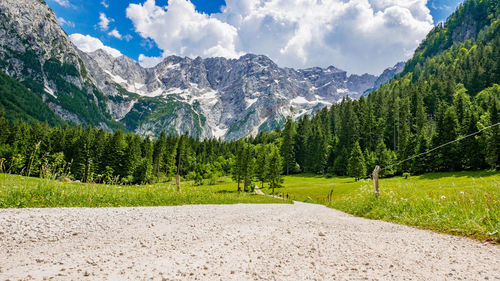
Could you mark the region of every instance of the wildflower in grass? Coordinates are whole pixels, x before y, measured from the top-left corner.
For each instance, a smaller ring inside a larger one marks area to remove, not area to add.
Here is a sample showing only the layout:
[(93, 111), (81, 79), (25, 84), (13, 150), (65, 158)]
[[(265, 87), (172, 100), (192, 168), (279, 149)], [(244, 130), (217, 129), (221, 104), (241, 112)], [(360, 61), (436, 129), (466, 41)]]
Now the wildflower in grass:
[(441, 197), (442, 200), (446, 199), (446, 197), (447, 196), (443, 195)]
[(459, 193), (462, 195), (466, 194), (462, 191)]

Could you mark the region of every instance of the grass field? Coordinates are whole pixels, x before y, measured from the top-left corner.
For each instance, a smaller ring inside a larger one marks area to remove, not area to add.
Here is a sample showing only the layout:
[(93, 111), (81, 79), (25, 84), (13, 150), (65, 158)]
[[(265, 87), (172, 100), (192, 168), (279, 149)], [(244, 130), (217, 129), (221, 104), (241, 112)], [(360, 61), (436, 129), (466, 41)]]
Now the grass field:
[(0, 208), (19, 208), (34, 207), (38, 208), (51, 207), (106, 207), (129, 206), (166, 206), (196, 204), (224, 204), (247, 203), (284, 203), (284, 201), (265, 196), (236, 192), (236, 184), (230, 181), (211, 186), (193, 186), (188, 182), (184, 182), (181, 191), (177, 191), (173, 183), (136, 186), (125, 186), (77, 183), (66, 183), (36, 178), (31, 178), (14, 175), (0, 174)]
[[(478, 172), (436, 173), (410, 177), (406, 179), (397, 177), (380, 180), (380, 194), (377, 200), (373, 194), (373, 182), (369, 180), (354, 182), (352, 178), (345, 178), (339, 177), (329, 178), (302, 175), (285, 177), (284, 188), (277, 189), (276, 193), (289, 193), (292, 199), (300, 201), (322, 204), (357, 216), (388, 221), (454, 234), (495, 241), (500, 244), (500, 173), (483, 171)], [(332, 189), (333, 191), (331, 200), (327, 197)], [(264, 192), (271, 193), (268, 188)]]

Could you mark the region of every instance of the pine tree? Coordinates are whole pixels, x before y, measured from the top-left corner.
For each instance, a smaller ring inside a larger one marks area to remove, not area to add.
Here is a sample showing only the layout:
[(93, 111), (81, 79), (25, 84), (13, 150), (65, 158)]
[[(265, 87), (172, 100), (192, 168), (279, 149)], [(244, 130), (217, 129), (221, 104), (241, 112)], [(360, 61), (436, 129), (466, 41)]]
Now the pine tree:
[[(109, 172), (111, 169), (113, 172), (113, 176), (120, 176), (124, 174), (123, 169), (123, 163), (122, 161), (126, 144), (125, 142), (123, 133), (118, 129), (109, 139), (103, 151), (102, 157), (101, 168), (102, 171), (106, 170)], [(105, 168), (109, 167), (110, 169)]]
[[(498, 169), (500, 166), (500, 126), (497, 125), (486, 131), (486, 161), (492, 169)], [(494, 125), (500, 122), (500, 118), (499, 115), (498, 110), (500, 106), (500, 103), (493, 100), (489, 108), (489, 125)]]
[(261, 188), (264, 188), (264, 185), (267, 181), (267, 177), (266, 177), (268, 165), (268, 158), (269, 150), (268, 145), (265, 145), (259, 144), (256, 149), (256, 158), (255, 171), (256, 179), (261, 182)]
[[(447, 106), (441, 103), (437, 123), (437, 133), (433, 141), (434, 147), (456, 140), (458, 136), (459, 126), (460, 128), (457, 118), (455, 108), (452, 106)], [(448, 145), (438, 150), (437, 158), (435, 162), (437, 170), (458, 170), (461, 166), (461, 162), (457, 142)]]
[[(124, 173), (125, 171), (124, 177), (126, 177), (128, 181), (133, 182), (138, 182), (144, 179), (146, 175), (137, 175), (136, 170), (139, 165), (142, 161), (141, 143), (142, 143), (141, 137), (131, 134), (126, 137), (128, 144), (124, 154)], [(134, 175), (136, 176), (134, 179)]]
[(268, 165), (267, 181), (268, 181), (270, 185), (270, 188), (272, 188), (272, 194), (276, 193), (275, 192), (275, 188), (279, 188), (283, 182), (283, 180), (281, 176), (282, 168), (283, 168), (282, 159), (276, 146), (271, 144)]
[(159, 138), (154, 142), (153, 155), (154, 176), (158, 177), (162, 167), (164, 163), (164, 155), (166, 147), (166, 135), (165, 131), (162, 131)]
[(233, 163), (231, 171), (232, 177), (237, 183), (237, 191), (241, 193), (241, 189), (240, 184), (242, 182), (244, 173), (245, 150), (244, 143), (243, 141), (238, 141), (237, 143), (236, 154), (233, 160)]
[(357, 181), (366, 175), (366, 170), (365, 159), (362, 152), (358, 142), (356, 142), (353, 147), (351, 151), (350, 156), (348, 163), (348, 175), (355, 178), (356, 182)]
[(281, 153), (284, 163), (284, 170), (287, 176), (291, 172), (295, 172), (296, 161), (295, 158), (295, 140), (296, 136), (295, 123), (289, 115), (286, 123), (282, 133), (282, 138), (283, 138), (281, 146)]
[(94, 137), (92, 128), (87, 128), (80, 136), (78, 140), (75, 144), (77, 148), (77, 152), (73, 160), (72, 167), (72, 172), (76, 178), (84, 182), (92, 181), (93, 177), (93, 168), (94, 163), (92, 159), (92, 145), (95, 140)]
[(153, 170), (153, 164), (152, 166), (153, 158), (153, 146), (151, 141), (148, 136), (141, 142), (141, 155), (142, 157), (139, 164), (135, 170), (134, 179), (136, 182), (143, 183), (148, 183), (152, 180)]
[[(412, 160), (412, 166), (411, 171), (415, 174), (420, 174), (425, 173), (431, 171), (431, 167), (430, 158), (429, 154), (424, 154), (417, 157)], [(415, 154), (417, 155), (425, 152), (430, 149), (429, 144), (429, 140), (426, 136), (424, 130), (422, 130), (418, 136), (417, 143), (415, 149)]]
[(307, 114), (298, 121), (297, 128), (297, 132), (294, 143), (296, 144), (294, 149), (295, 153), (296, 161), (300, 168), (302, 172), (306, 171), (306, 160), (308, 153), (308, 139), (311, 133), (311, 126), (309, 118)]
[(252, 145), (248, 142), (247, 142), (244, 147), (243, 158), (244, 158), (243, 165), (243, 173), (242, 177), (243, 179), (244, 191), (246, 192), (253, 191), (254, 187), (252, 181), (253, 181), (255, 164), (254, 151), (253, 145)]

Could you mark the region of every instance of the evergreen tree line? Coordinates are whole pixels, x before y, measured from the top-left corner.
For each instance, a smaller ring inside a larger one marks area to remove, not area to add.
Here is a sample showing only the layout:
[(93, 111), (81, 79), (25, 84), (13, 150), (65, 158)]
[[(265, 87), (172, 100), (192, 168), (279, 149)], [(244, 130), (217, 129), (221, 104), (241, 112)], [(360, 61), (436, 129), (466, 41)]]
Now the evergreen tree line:
[[(498, 115), (500, 104), (500, 9), (500, 2), (492, 0), (468, 0), (449, 18), (446, 24), (437, 26), (419, 47), (414, 56), (406, 65), (404, 71), (378, 90), (358, 100), (345, 99), (329, 108), (323, 108), (312, 117), (304, 116), (295, 121), (288, 119), (280, 136), (272, 136), (276, 132), (259, 134), (255, 140), (256, 143), (265, 143), (270, 139), (281, 137), (281, 149), (284, 165), (284, 174), (304, 172), (320, 174), (349, 175), (358, 179), (368, 175), (377, 164), (383, 168), (431, 149), (500, 122)], [(496, 126), (477, 135), (444, 147), (431, 153), (383, 170), (382, 175), (388, 176), (408, 172), (418, 174), (427, 172), (484, 169), (498, 169), (500, 165), (500, 127)]]
[(131, 133), (126, 134), (119, 130), (109, 133), (103, 130), (90, 127), (84, 128), (80, 126), (50, 127), (47, 123), (35, 123), (29, 124), (21, 120), (8, 121), (5, 117), (0, 111), (0, 172), (5, 172), (30, 176), (61, 178), (67, 177), (85, 182), (100, 182), (129, 184), (146, 183), (171, 179), (178, 173), (183, 177), (192, 180), (196, 180), (199, 184), (204, 178), (214, 183), (220, 175), (230, 174), (233, 153), (236, 149), (236, 143), (227, 143), (212, 139), (200, 141), (186, 135), (178, 136), (167, 136), (163, 133), (156, 139), (144, 138)]
[[(163, 132), (156, 140), (117, 130), (111, 134), (101, 129), (77, 126), (50, 127), (45, 123), (9, 121), (0, 113), (0, 172), (46, 177), (71, 177), (79, 181), (131, 184), (168, 180), (177, 174), (198, 184), (205, 182), (215, 183), (221, 175), (232, 175), (238, 186), (238, 191), (252, 191), (255, 183), (272, 188), (280, 187), (283, 174), (304, 173), (346, 175), (359, 179), (367, 175), (378, 165), (384, 168), (382, 176), (409, 173), (419, 174), (428, 172), (485, 169), (498, 169), (500, 165), (500, 126), (493, 127), (473, 136), (395, 166), (393, 164), (498, 123), (500, 104), (500, 6), (496, 0), (469, 0), (452, 15), (446, 25), (436, 27), (418, 49), (413, 59), (408, 62), (403, 72), (378, 90), (358, 100), (345, 99), (329, 108), (323, 108), (311, 116), (302, 116), (296, 120), (288, 117), (283, 127), (270, 132), (261, 132), (257, 136), (230, 142), (212, 139), (200, 140), (186, 135), (168, 136)], [(464, 19), (475, 18), (477, 37), (455, 43), (456, 31), (464, 28)]]
[(166, 136), (165, 132), (161, 133), (160, 137), (154, 140), (130, 133), (126, 134), (119, 130), (109, 133), (101, 129), (77, 126), (51, 127), (46, 123), (35, 122), (31, 124), (20, 120), (10, 121), (5, 118), (4, 113), (0, 112), (0, 172), (64, 180), (68, 179), (89, 182), (120, 184), (136, 184), (168, 181), (178, 174), (185, 179), (194, 181), (197, 185), (205, 183), (214, 184), (223, 176), (231, 175), (238, 184), (238, 191), (254, 191), (254, 182), (259, 181), (263, 185), (268, 183), (271, 188), (279, 187), (282, 182), (281, 173), (283, 168), (277, 140), (273, 143), (255, 146), (247, 140), (228, 142), (212, 139), (199, 140), (187, 135), (177, 136)]
[(280, 153), (283, 159), (283, 174), (304, 173), (346, 175), (359, 179), (371, 173), (376, 165), (389, 168), (383, 170), (382, 177), (405, 173), (421, 174), (430, 172), (487, 169), (498, 169), (500, 165), (500, 126), (489, 128), (476, 135), (451, 144), (396, 166), (391, 165), (449, 142), (474, 133), (500, 122), (498, 114), (500, 107), (500, 85), (496, 84), (471, 97), (462, 84), (456, 85), (450, 104), (440, 99), (436, 111), (431, 111), (423, 96), (417, 91), (413, 90), (411, 81), (392, 81), (390, 92), (379, 91), (359, 100), (346, 99), (328, 109), (324, 108), (311, 117), (304, 116), (295, 121), (288, 119), (283, 130), (278, 132), (262, 133), (250, 141), (257, 145), (278, 139), (281, 144)]

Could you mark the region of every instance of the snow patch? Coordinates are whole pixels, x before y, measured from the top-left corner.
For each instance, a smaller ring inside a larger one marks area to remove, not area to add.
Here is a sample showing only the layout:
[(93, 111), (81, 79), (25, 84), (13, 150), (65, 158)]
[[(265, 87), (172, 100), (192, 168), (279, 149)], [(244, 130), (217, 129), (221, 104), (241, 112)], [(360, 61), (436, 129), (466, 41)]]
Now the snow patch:
[(208, 105), (211, 106), (215, 105), (218, 101), (217, 96), (218, 96), (218, 92), (216, 91), (209, 91), (205, 93), (204, 93), (200, 96), (191, 98), (189, 102), (189, 104), (193, 104), (195, 100), (196, 101), (197, 101), (204, 105)]
[(250, 99), (245, 98), (247, 99), (245, 99), (246, 105), (246, 109), (247, 109), (252, 106), (256, 101), (257, 103), (258, 98)]
[(142, 96), (152, 97), (156, 97), (161, 95), (165, 92), (160, 88), (157, 89), (151, 92), (144, 92), (138, 93)]
[(105, 74), (106, 72), (113, 80), (115, 82), (119, 84), (126, 84), (128, 87), (128, 81), (124, 79), (120, 76), (119, 75), (115, 75), (109, 71), (107, 70), (105, 70)]
[(308, 104), (312, 102), (310, 102), (306, 99), (305, 98), (300, 96), (301, 97), (297, 97), (291, 100), (292, 103), (297, 104)]
[(165, 68), (168, 70), (178, 69), (180, 68), (180, 64), (178, 63), (176, 64), (170, 64)]
[(52, 89), (47, 85), (45, 85), (44, 88), (45, 92), (54, 97), (54, 98), (58, 98), (57, 97), (55, 94), (54, 90)]
[(212, 129), (212, 133), (215, 138), (220, 138), (224, 137), (228, 130), (228, 128), (222, 128), (218, 126), (216, 126)]

